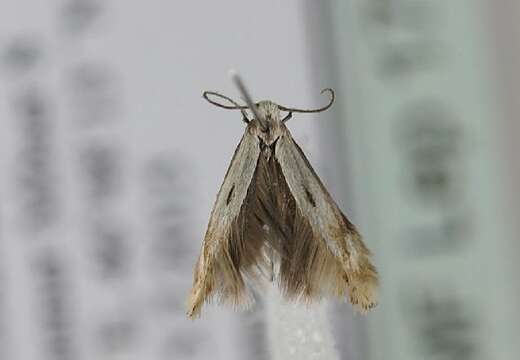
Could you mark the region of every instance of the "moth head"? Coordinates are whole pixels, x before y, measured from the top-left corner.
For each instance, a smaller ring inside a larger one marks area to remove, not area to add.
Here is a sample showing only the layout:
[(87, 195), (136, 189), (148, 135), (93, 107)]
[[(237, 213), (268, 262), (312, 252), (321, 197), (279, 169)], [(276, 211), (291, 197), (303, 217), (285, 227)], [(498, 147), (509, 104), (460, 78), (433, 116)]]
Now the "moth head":
[(258, 116), (265, 120), (266, 123), (270, 125), (270, 124), (275, 123), (282, 121), (279, 106), (275, 103), (271, 101), (265, 100), (267, 101), (261, 101), (256, 104), (258, 112)]
[(254, 105), (256, 108), (254, 114), (254, 119), (249, 122), (251, 128), (264, 145), (271, 146), (281, 134), (283, 119), (282, 119), (280, 110), (278, 105), (271, 101), (262, 101)]
[[(240, 105), (234, 100), (217, 92), (207, 91), (203, 92), (203, 97), (209, 102), (214, 105), (225, 109), (240, 110), (242, 114), (242, 120), (248, 124), (253, 121), (265, 132), (270, 130), (273, 127), (277, 127), (282, 123), (286, 122), (292, 117), (292, 113), (315, 113), (324, 111), (331, 107), (335, 99), (335, 95), (333, 90), (329, 88), (323, 89), (320, 93), (328, 92), (330, 95), (330, 100), (328, 104), (322, 107), (314, 109), (305, 109), (285, 107), (268, 100), (255, 103), (254, 104), (240, 80), (238, 79), (239, 87), (242, 91), (248, 105)], [(223, 104), (209, 98), (210, 95), (226, 100), (232, 105)], [(254, 115), (254, 120), (249, 119), (246, 110), (250, 110)], [(282, 119), (282, 111), (287, 113)]]

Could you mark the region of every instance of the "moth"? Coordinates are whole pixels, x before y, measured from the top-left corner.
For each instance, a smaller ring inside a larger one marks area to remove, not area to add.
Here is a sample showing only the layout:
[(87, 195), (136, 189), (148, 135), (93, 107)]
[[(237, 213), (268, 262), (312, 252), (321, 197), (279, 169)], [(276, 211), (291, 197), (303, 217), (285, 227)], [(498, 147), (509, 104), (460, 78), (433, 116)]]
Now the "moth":
[[(277, 284), (286, 299), (309, 302), (327, 296), (347, 297), (357, 310), (366, 312), (375, 306), (378, 274), (370, 258), (370, 253), (356, 228), (342, 212), (322, 183), (286, 126), (293, 113), (313, 113), (327, 110), (335, 100), (334, 90), (327, 88), (322, 91), (330, 94), (330, 102), (321, 108), (308, 110), (285, 107), (270, 101), (253, 102), (239, 77), (234, 77), (247, 105), (241, 105), (227, 96), (207, 90), (202, 96), (212, 104), (227, 109), (240, 110), (247, 128), (236, 149), (213, 207), (199, 257), (194, 269), (193, 285), (188, 301), (188, 317), (193, 318), (199, 315), (203, 304), (214, 299), (240, 307), (249, 305), (254, 301), (250, 284), (261, 282), (266, 278)], [(212, 100), (209, 95), (226, 100), (230, 105)], [(250, 110), (255, 117), (249, 119), (246, 110)]]

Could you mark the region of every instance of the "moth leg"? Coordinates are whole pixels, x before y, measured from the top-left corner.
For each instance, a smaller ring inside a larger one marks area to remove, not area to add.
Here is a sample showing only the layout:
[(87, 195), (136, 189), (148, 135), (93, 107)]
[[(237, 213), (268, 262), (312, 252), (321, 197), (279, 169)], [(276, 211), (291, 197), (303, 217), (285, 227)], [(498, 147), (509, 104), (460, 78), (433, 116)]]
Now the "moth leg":
[(274, 282), (274, 248), (270, 247), (269, 250), (270, 254), (269, 259), (270, 257), (270, 281), (271, 283)]
[[(275, 249), (270, 245), (265, 245), (266, 247), (265, 251), (268, 259), (269, 273), (270, 274), (266, 274), (272, 284), (273, 280), (274, 282), (274, 261)], [(262, 225), (262, 229), (266, 238), (270, 236), (272, 236), (272, 226), (269, 226), (266, 222), (262, 221), (261, 220)]]
[(249, 122), (252, 121), (248, 118), (246, 113), (244, 112), (246, 111), (242, 111), (242, 121), (247, 124), (249, 124)]
[(290, 112), (282, 119), (282, 123), (283, 121), (284, 123), (292, 118), (292, 112)]

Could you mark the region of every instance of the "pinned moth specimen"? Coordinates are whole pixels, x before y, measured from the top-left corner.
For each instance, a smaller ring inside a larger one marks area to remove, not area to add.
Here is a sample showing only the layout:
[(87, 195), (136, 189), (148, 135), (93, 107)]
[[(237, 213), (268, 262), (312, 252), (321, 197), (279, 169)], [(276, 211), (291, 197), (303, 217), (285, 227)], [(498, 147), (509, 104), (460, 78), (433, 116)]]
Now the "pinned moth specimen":
[[(286, 299), (307, 302), (327, 296), (348, 297), (353, 306), (364, 313), (376, 305), (376, 293), (378, 282), (377, 271), (370, 259), (370, 253), (356, 228), (341, 211), (320, 180), (286, 126), (293, 113), (313, 113), (327, 110), (335, 100), (333, 89), (323, 89), (330, 94), (330, 102), (325, 106), (317, 109), (305, 110), (285, 107), (270, 101), (253, 102), (239, 77), (235, 75), (234, 80), (241, 91), (247, 105), (240, 105), (232, 99), (218, 93), (206, 91), (202, 96), (209, 102), (222, 108), (240, 110), (247, 125), (243, 136), (234, 154), (213, 208), (199, 257), (194, 270), (194, 282), (188, 301), (188, 318), (199, 316), (203, 304), (215, 299), (238, 306), (247, 306), (252, 302), (251, 285), (265, 278), (277, 284)], [(224, 104), (213, 100), (209, 96), (218, 97), (230, 103)], [(247, 112), (248, 108), (255, 116), (249, 120)]]

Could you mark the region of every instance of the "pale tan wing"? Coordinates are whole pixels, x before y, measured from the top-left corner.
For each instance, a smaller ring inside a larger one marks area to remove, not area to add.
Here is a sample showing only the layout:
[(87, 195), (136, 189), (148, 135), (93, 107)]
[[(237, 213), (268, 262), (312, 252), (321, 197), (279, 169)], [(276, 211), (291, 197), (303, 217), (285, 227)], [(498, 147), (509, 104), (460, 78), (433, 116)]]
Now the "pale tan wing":
[(242, 215), (247, 202), (248, 191), (254, 176), (260, 152), (259, 140), (252, 132), (251, 126), (248, 126), (236, 150), (223, 182), (212, 211), (199, 258), (194, 270), (194, 282), (188, 302), (188, 316), (193, 317), (198, 315), (204, 302), (209, 301), (214, 295), (218, 295), (222, 301), (228, 301), (238, 304), (246, 302), (244, 281), (240, 272), (241, 260), (235, 255), (239, 253), (236, 248), (244, 245), (244, 223), (245, 219)]
[[(343, 288), (348, 288), (350, 300), (358, 309), (365, 311), (376, 305), (377, 272), (370, 260), (370, 252), (364, 244), (359, 233), (353, 225), (340, 210), (316, 174), (303, 153), (292, 137), (286, 127), (276, 144), (275, 154), (288, 187), (295, 201), (298, 215), (302, 217), (312, 230), (312, 241), (322, 243), (327, 250), (324, 254), (327, 258), (322, 265), (332, 266), (323, 272), (323, 278), (314, 279), (314, 283), (321, 283), (323, 287), (335, 289), (336, 293), (341, 294)], [(333, 271), (335, 264), (338, 264), (337, 271)]]

